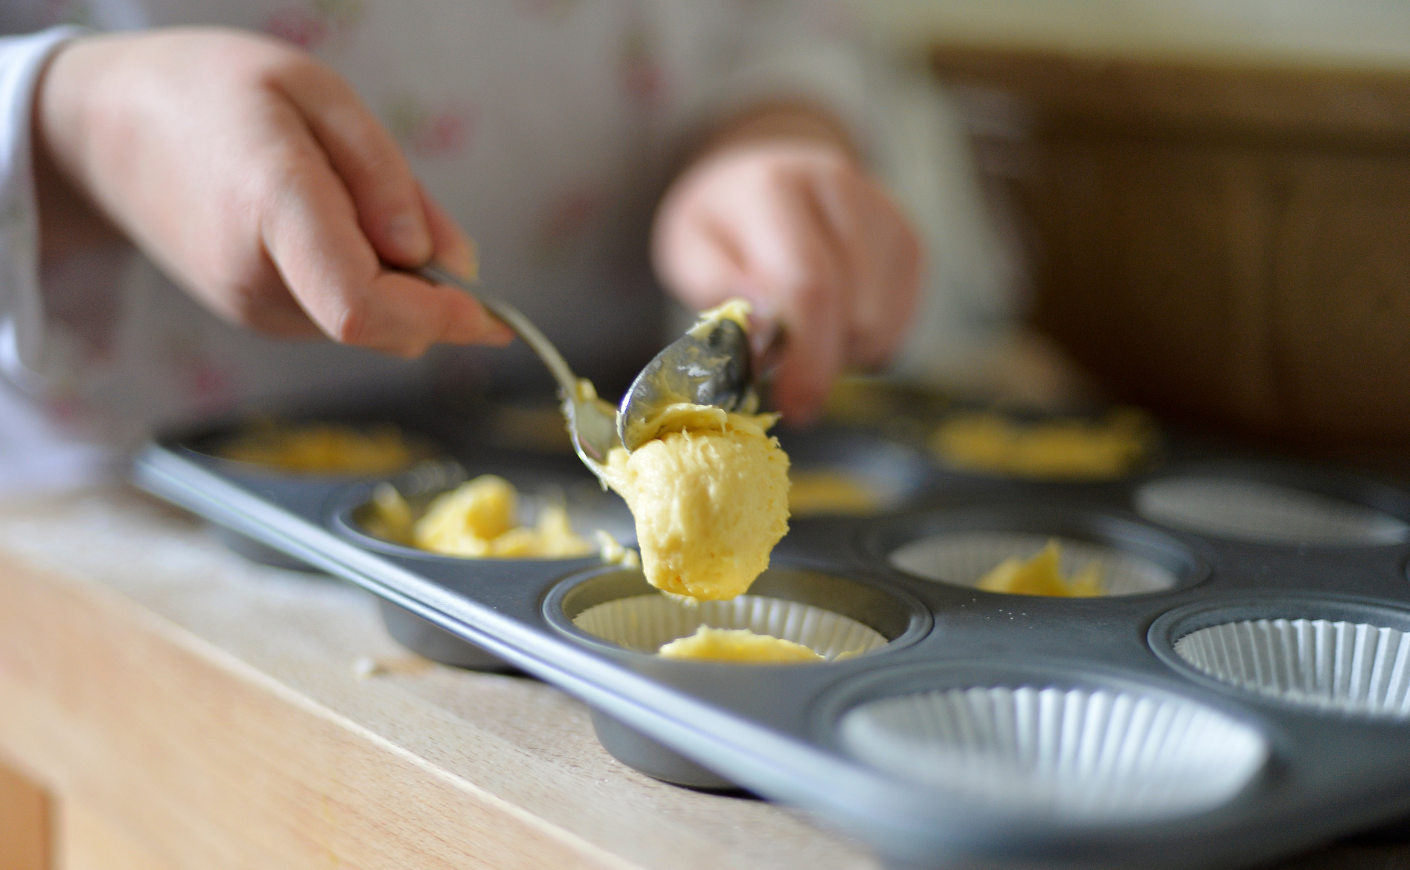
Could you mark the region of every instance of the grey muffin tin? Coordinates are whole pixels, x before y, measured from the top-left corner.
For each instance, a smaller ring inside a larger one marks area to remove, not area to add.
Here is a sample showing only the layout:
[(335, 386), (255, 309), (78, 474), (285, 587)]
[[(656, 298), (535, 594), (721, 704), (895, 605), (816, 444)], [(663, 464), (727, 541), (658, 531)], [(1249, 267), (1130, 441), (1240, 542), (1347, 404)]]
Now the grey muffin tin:
[[(588, 632), (583, 613), (633, 596), (654, 594), (638, 571), (603, 565), (596, 557), (559, 560), (470, 560), (415, 551), (367, 536), (357, 520), (377, 480), (291, 476), (215, 458), (208, 436), (172, 438), (149, 445), (133, 464), (136, 483), (255, 544), (250, 555), (275, 554), (352, 581), (378, 595), (391, 636), (422, 655), (461, 667), (523, 670), (588, 702), (600, 741), (618, 759), (656, 778), (700, 788), (739, 788), (807, 809), (869, 841), (892, 867), (992, 866), (1173, 867), (1248, 865), (1410, 816), (1410, 495), (1389, 485), (1283, 462), (1168, 447), (1158, 463), (1127, 480), (1093, 483), (1026, 482), (946, 471), (913, 446), (858, 430), (832, 430), (785, 437), (795, 467), (841, 469), (881, 492), (884, 512), (869, 516), (796, 517), (750, 596), (838, 613), (885, 637), (884, 647), (817, 665), (741, 665), (664, 659)], [(602, 526), (631, 542), (630, 516), (616, 496), (603, 495), (571, 456), (531, 454), (447, 440), (449, 457), (388, 479), (412, 499), (442, 490), (466, 475), (497, 472), (534, 497), (562, 498), (580, 533)], [(1099, 557), (1136, 577), (1107, 598), (1069, 599), (983, 593), (970, 585), (995, 553), (1029, 554), (1051, 536), (1068, 542), (1069, 568)], [(1211, 481), (1220, 511), (1209, 511), (1198, 481)]]

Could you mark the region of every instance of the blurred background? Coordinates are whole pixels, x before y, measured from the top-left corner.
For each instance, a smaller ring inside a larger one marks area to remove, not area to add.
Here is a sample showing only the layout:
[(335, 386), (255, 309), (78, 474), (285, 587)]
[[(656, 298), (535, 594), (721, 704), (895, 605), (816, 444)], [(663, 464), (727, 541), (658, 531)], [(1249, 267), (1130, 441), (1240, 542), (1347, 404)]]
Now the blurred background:
[[(1410, 37), (1410, 5), (1374, 0), (949, 0), (880, 0), (857, 5), (880, 45), (944, 84), (950, 111), (970, 144), (988, 224), (942, 235), (960, 240), (939, 252), (930, 320), (940, 329), (910, 348), (907, 364), (913, 377), (955, 383), (1041, 403), (1092, 399), (1134, 402), (1195, 425), (1293, 444), (1396, 448), (1410, 436), (1410, 257)], [(946, 360), (936, 347), (962, 347), (975, 351)], [(939, 214), (927, 220), (963, 224), (962, 214)]]

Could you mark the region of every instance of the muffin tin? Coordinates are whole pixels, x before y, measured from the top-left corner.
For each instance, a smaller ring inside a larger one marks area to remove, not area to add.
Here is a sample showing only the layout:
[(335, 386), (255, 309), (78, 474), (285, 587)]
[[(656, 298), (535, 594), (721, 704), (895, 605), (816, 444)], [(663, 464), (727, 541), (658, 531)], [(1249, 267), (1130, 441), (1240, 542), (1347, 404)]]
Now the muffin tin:
[[(1079, 483), (1028, 482), (948, 472), (911, 445), (859, 430), (834, 429), (784, 439), (798, 466), (847, 471), (886, 493), (882, 514), (797, 518), (748, 596), (691, 610), (655, 594), (638, 571), (590, 559), (468, 560), (410, 550), (366, 535), (357, 519), (377, 480), (296, 477), (232, 463), (203, 452), (210, 435), (169, 439), (150, 445), (134, 463), (139, 485), (281, 555), (350, 580), (378, 594), (391, 635), (418, 652), (461, 667), (517, 668), (557, 685), (592, 705), (599, 739), (620, 760), (657, 778), (705, 789), (738, 787), (810, 810), (870, 841), (892, 866), (1243, 866), (1410, 814), (1410, 495), (1388, 485), (1288, 463), (1168, 445), (1159, 462), (1127, 480)], [(448, 457), (390, 478), (409, 498), (426, 497), (469, 475), (494, 471), (534, 498), (562, 499), (580, 534), (602, 526), (630, 542), (630, 515), (569, 458), (446, 439)], [(1064, 542), (1065, 571), (1103, 560), (1113, 595), (1089, 600), (983, 593), (971, 587), (999, 559), (1036, 552), (1052, 536)], [(702, 624), (755, 629), (811, 645), (829, 661), (804, 665), (745, 665), (661, 659), (649, 650)]]

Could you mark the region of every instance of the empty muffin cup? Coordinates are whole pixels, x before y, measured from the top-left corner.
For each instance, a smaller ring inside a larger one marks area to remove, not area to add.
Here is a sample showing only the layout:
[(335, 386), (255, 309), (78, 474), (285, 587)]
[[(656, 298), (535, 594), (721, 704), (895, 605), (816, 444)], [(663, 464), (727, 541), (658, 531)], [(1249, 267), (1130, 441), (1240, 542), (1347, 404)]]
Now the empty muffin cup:
[(1201, 628), (1177, 639), (1173, 648), (1178, 657), (1197, 670), (1220, 681), (1267, 695), (1294, 705), (1344, 713), (1401, 720), (1410, 718), (1410, 635), (1393, 627), (1341, 620), (1276, 618), (1233, 621)]
[(1200, 812), (1226, 803), (1247, 785), (1262, 768), (1268, 756), (1267, 742), (1258, 730), (1205, 705), (1165, 692), (1128, 687), (1021, 684), (941, 687), (869, 700), (846, 711), (840, 722), (840, 740), (847, 752), (864, 762), (897, 777), (1026, 815), (1075, 822), (1128, 823), (1160, 820)]
[(1271, 482), (1206, 475), (1193, 475), (1159, 479), (1141, 486), (1136, 494), (1136, 511), (1149, 520), (1195, 532), (1252, 543), (1372, 546), (1399, 543), (1410, 537), (1410, 525), (1400, 519), (1375, 508), (1327, 495)]

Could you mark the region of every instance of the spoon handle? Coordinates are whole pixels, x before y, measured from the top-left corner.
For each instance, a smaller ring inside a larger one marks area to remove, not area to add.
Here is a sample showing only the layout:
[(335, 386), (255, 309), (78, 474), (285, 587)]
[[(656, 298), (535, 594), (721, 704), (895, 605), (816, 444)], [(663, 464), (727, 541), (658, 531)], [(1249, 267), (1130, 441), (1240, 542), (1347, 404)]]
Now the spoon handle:
[(520, 336), (541, 359), (566, 395), (571, 396), (576, 395), (578, 380), (558, 350), (536, 326), (512, 304), (482, 292), (469, 282), (434, 264), (427, 264), (410, 271), (429, 282), (454, 286), (468, 294)]

